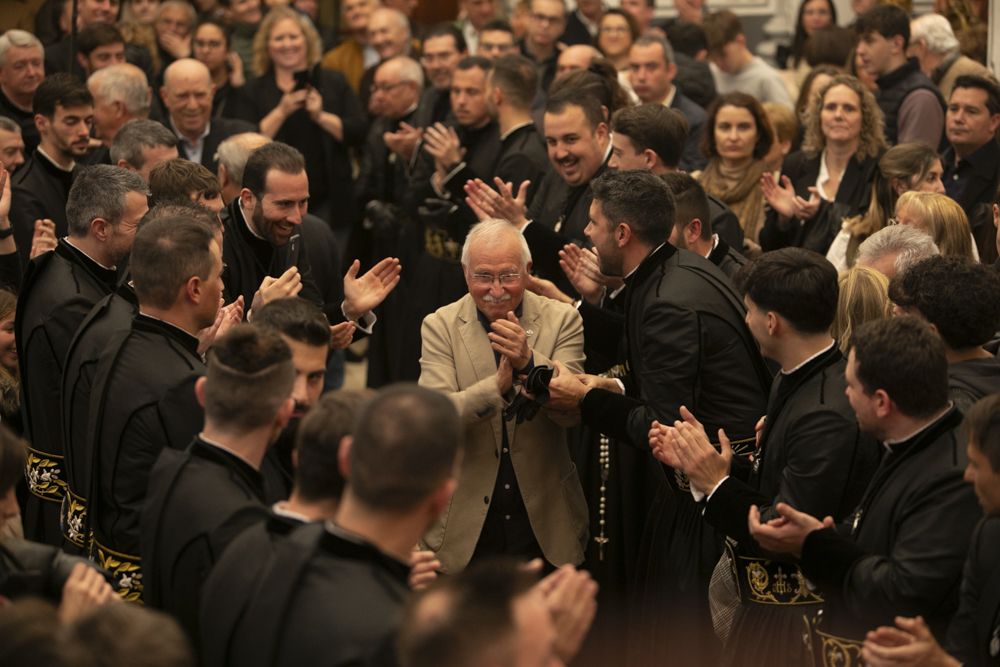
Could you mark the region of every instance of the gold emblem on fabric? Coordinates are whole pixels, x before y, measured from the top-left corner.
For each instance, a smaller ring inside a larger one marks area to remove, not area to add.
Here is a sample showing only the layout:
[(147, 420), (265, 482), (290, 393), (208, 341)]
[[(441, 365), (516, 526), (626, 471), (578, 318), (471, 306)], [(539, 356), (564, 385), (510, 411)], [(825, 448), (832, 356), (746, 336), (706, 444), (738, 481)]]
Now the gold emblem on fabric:
[(737, 571), (740, 576), (741, 587), (747, 595), (746, 600), (760, 604), (789, 605), (809, 605), (822, 603), (824, 599), (810, 588), (808, 581), (797, 565), (764, 559), (736, 556), (740, 566)]
[(66, 484), (62, 477), (63, 457), (39, 451), (29, 447), (25, 465), (25, 475), (29, 490), (32, 494), (41, 499), (51, 502), (61, 502), (65, 492)]
[(92, 535), (87, 528), (87, 507), (85, 499), (72, 492), (67, 485), (60, 509), (60, 524), (64, 538), (69, 542), (83, 549), (88, 548)]
[(93, 540), (93, 554), (92, 558), (97, 564), (111, 573), (115, 590), (123, 600), (141, 604), (143, 591), (141, 560), (138, 556), (118, 552), (101, 545), (97, 540)]
[(816, 630), (816, 636), (819, 641), (822, 667), (860, 667), (864, 664), (861, 656), (862, 642), (832, 635)]

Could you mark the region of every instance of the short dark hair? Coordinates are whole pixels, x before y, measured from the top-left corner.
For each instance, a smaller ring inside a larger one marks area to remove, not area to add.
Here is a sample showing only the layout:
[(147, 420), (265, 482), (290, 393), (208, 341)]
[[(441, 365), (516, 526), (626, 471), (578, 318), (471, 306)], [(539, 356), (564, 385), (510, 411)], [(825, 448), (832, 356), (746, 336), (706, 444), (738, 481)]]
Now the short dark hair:
[(850, 349), (854, 352), (858, 379), (867, 394), (871, 395), (878, 389), (884, 390), (903, 414), (915, 418), (928, 418), (943, 410), (948, 402), (948, 366), (943, 342), (924, 321), (912, 316), (901, 316), (883, 320), (873, 320), (862, 325), (851, 338)]
[(612, 117), (611, 127), (612, 131), (627, 136), (638, 151), (653, 150), (667, 168), (677, 168), (689, 133), (689, 127), (687, 121), (682, 114), (659, 103), (649, 103), (619, 109)]
[(240, 433), (246, 433), (269, 424), (275, 417), (281, 407), (291, 396), (296, 375), (291, 350), (278, 333), (272, 330), (240, 323), (214, 342), (208, 356), (204, 394), (206, 419)]
[(79, 32), (77, 44), (77, 52), (86, 56), (88, 56), (96, 49), (100, 47), (120, 43), (124, 45), (125, 41), (123, 35), (114, 25), (102, 23), (86, 26)]
[(719, 52), (727, 44), (733, 41), (739, 36), (745, 33), (740, 19), (734, 12), (727, 10), (723, 10), (710, 13), (705, 18), (702, 25), (709, 52)]
[(191, 218), (208, 226), (215, 231), (221, 232), (223, 228), (220, 218), (204, 207), (194, 202), (188, 200), (165, 203), (157, 203), (149, 209), (139, 224), (140, 227), (153, 220), (169, 217), (173, 218), (180, 217)]
[(363, 409), (354, 429), (353, 443), (349, 452), (350, 468), (349, 487), (358, 500), (369, 507), (385, 511), (405, 511), (413, 508), (440, 487), (453, 474), (456, 456), (463, 438), (463, 428), (453, 403), (443, 394), (412, 384), (401, 383), (382, 389)]
[(161, 123), (148, 119), (133, 119), (124, 124), (115, 135), (110, 148), (110, 157), (113, 163), (117, 164), (122, 159), (136, 170), (144, 168), (145, 164), (143, 149), (161, 146), (169, 148), (177, 146), (178, 142), (177, 136)]
[(57, 107), (68, 108), (93, 105), (93, 99), (87, 87), (75, 76), (67, 73), (55, 73), (45, 77), (39, 85), (34, 94), (32, 102), (34, 114), (41, 115), (51, 119), (55, 114)]
[[(995, 269), (960, 257), (939, 255), (924, 259), (891, 280), (889, 290), (890, 299), (900, 307), (916, 309), (924, 319), (933, 324), (948, 347), (954, 351), (978, 347), (991, 340), (1000, 325), (1000, 276)], [(983, 298), (990, 294), (994, 298)]]
[(672, 194), (661, 178), (646, 170), (607, 170), (591, 183), (594, 201), (599, 202), (604, 216), (608, 218), (612, 226), (623, 223), (628, 225), (636, 237), (645, 244), (654, 248), (668, 240), (675, 218), (675, 207)]
[(704, 29), (700, 25), (687, 21), (678, 20), (667, 23), (665, 30), (669, 42), (677, 53), (682, 53), (693, 58), (702, 50), (708, 51), (708, 45)]
[(678, 231), (682, 231), (693, 219), (698, 219), (701, 224), (700, 239), (707, 240), (712, 237), (712, 230), (708, 197), (704, 189), (699, 182), (688, 174), (679, 172), (668, 172), (660, 176), (670, 190), (674, 198), (675, 210), (675, 226)]
[[(573, 104), (583, 107), (588, 118), (600, 118), (600, 122), (607, 123), (611, 115), (619, 109), (630, 105), (629, 97), (620, 84), (617, 71), (611, 63), (604, 58), (593, 60), (587, 69), (572, 71), (555, 79), (549, 87), (545, 113), (561, 113), (563, 109), (553, 110), (558, 107)], [(580, 100), (591, 100), (584, 108)], [(596, 128), (597, 121), (591, 125)]]
[[(499, 558), (479, 562), (452, 576), (440, 578), (426, 589), (412, 596), (404, 612), (397, 643), (401, 664), (405, 667), (464, 667), (482, 662), (484, 654), (491, 659), (494, 651), (513, 640), (517, 628), (512, 608), (516, 598), (529, 592), (538, 579), (513, 560)], [(424, 609), (425, 605), (434, 607), (432, 613)]]
[(145, 667), (190, 667), (196, 664), (186, 635), (173, 617), (149, 607), (135, 604), (104, 604), (93, 609), (68, 626), (63, 628), (74, 664), (141, 665)]
[(837, 308), (839, 292), (838, 275), (836, 268), (820, 254), (803, 248), (789, 247), (762, 254), (743, 272), (742, 290), (761, 310), (775, 312), (787, 320), (797, 331), (807, 334), (818, 334), (830, 331)]
[(503, 19), (494, 19), (489, 22), (482, 28), (480, 32), (491, 31), (499, 31), (511, 33), (513, 36), (513, 28), (509, 22)]
[(456, 70), (466, 71), (473, 69), (479, 69), (486, 73), (490, 72), (493, 66), (493, 64), (491, 60), (483, 56), (465, 56), (456, 64)]
[(0, 425), (0, 496), (6, 494), (17, 482), (23, 478), (25, 461), (27, 450), (26, 443), (18, 437), (4, 425)]
[(994, 472), (1000, 472), (1000, 393), (995, 393), (981, 399), (969, 408), (965, 415), (963, 427), (971, 444), (984, 454)]
[(990, 115), (1000, 114), (1000, 87), (995, 79), (984, 76), (967, 74), (959, 76), (955, 79), (952, 92), (959, 88), (972, 88), (979, 89), (985, 92), (987, 96), (986, 107)]
[(133, 285), (140, 304), (148, 304), (158, 308), (169, 308), (174, 304), (180, 290), (192, 276), (207, 278), (213, 266), (211, 247), (214, 237), (212, 229), (207, 225), (192, 218), (182, 217), (162, 217), (142, 224), (137, 231), (131, 252), (130, 267)]
[(303, 419), (296, 432), (295, 449), (297, 456), (294, 487), (303, 500), (314, 501), (340, 498), (346, 481), (340, 472), (339, 459), (340, 444), (343, 438), (352, 434), (352, 429), (364, 404), (374, 396), (375, 392), (369, 389), (333, 391), (322, 396)]
[(224, 40), (225, 46), (228, 50), (231, 44), (232, 32), (230, 28), (218, 19), (207, 17), (201, 19), (192, 29), (190, 34), (193, 40), (194, 36), (200, 28), (206, 25), (214, 26), (222, 32)]
[(456, 51), (460, 53), (467, 51), (467, 44), (463, 34), (452, 22), (443, 22), (435, 25), (423, 36), (423, 43), (426, 44), (427, 40), (442, 37), (452, 37)]
[(208, 195), (219, 195), (220, 189), (217, 177), (202, 165), (185, 159), (177, 158), (160, 163), (150, 172), (149, 187), (151, 200), (154, 204), (190, 201), (192, 194), (201, 193)]
[(295, 148), (283, 142), (273, 141), (257, 148), (249, 155), (243, 175), (243, 186), (251, 191), (255, 196), (260, 197), (266, 192), (266, 182), (267, 174), (272, 170), (295, 175), (303, 172), (306, 168), (303, 154)]
[(330, 343), (330, 332), (328, 320), (322, 310), (315, 304), (300, 297), (291, 297), (271, 301), (254, 313), (254, 324), (272, 329), (292, 340), (316, 347), (322, 346), (328, 348)]
[(855, 32), (859, 37), (872, 33), (877, 33), (888, 40), (898, 35), (903, 37), (903, 49), (907, 48), (910, 38), (910, 19), (905, 10), (895, 4), (879, 4), (857, 17), (855, 24)]
[(838, 73), (843, 73), (845, 66), (849, 61), (856, 44), (856, 35), (850, 28), (834, 25), (816, 31), (810, 36), (805, 46), (804, 56), (808, 65), (813, 68), (823, 65), (831, 65), (838, 68)]
[[(567, 85), (550, 93), (545, 105), (544, 114), (562, 114), (571, 106), (580, 107), (591, 128), (595, 129), (602, 123), (606, 123), (607, 119), (602, 108), (602, 102), (598, 97), (586, 93), (583, 88), (573, 85)], [(589, 77), (599, 78), (598, 76), (586, 71), (579, 71), (569, 73), (558, 81), (564, 81), (571, 78), (582, 79)]]
[(762, 159), (769, 151), (774, 141), (774, 132), (770, 121), (760, 102), (754, 97), (748, 94), (740, 92), (730, 92), (717, 97), (707, 109), (707, 119), (700, 146), (703, 154), (711, 159), (718, 156), (714, 129), (717, 115), (722, 106), (732, 106), (745, 109), (750, 112), (755, 122), (758, 136), (753, 152), (753, 158), (757, 160)]
[(527, 58), (518, 54), (511, 54), (495, 59), (490, 76), (493, 85), (501, 90), (512, 106), (523, 109), (529, 109), (537, 92), (538, 80), (537, 70), (535, 64)]

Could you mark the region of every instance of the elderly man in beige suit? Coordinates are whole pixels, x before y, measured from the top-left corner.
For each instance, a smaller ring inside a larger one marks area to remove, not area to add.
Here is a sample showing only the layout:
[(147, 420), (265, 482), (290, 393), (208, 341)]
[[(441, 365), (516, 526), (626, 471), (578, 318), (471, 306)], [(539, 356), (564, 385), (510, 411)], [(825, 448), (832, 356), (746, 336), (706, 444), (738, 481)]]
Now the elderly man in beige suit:
[(522, 235), (505, 220), (487, 220), (472, 228), (463, 247), (462, 264), (470, 294), (426, 317), (422, 328), (421, 385), (448, 393), (455, 403), (467, 430), (457, 490), (449, 507), (424, 537), (425, 546), (435, 552), (445, 573), (457, 572), (477, 558), (501, 554), (525, 559), (543, 557), (550, 565), (580, 564), (587, 535), (587, 510), (580, 482), (567, 450), (565, 427), (571, 422), (564, 416), (543, 408), (531, 421), (504, 421), (503, 411), (518, 390), (518, 380), (534, 367), (561, 362), (572, 372), (579, 372), (584, 362), (582, 320), (573, 307), (525, 291), (531, 267), (530, 253)]

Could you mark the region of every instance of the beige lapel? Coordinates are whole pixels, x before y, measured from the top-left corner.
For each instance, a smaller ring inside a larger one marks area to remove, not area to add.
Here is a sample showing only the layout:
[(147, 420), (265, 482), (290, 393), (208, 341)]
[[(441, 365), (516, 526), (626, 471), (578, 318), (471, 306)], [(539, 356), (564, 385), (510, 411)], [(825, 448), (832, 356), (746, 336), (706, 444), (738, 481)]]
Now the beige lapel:
[[(459, 315), (460, 323), (458, 329), (464, 348), (476, 377), (474, 381), (480, 381), (496, 375), (497, 367), (494, 354), (485, 330), (479, 320), (474, 302), (468, 294)], [(502, 442), (501, 422), (502, 414), (498, 411), (490, 420), (497, 446)]]

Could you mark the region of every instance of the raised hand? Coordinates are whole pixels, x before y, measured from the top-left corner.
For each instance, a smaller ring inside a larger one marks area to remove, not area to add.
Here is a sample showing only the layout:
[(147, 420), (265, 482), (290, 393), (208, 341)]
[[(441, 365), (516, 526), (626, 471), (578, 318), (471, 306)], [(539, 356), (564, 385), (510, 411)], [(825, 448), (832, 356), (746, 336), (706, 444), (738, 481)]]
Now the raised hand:
[(937, 641), (922, 617), (909, 618), (898, 616), (894, 619), (895, 627), (883, 626), (867, 633), (862, 650), (862, 656), (866, 665), (873, 667), (960, 667), (961, 662), (946, 653)]
[(569, 304), (573, 303), (573, 299), (564, 293), (551, 281), (532, 275), (527, 275), (527, 281), (526, 288), (534, 293), (560, 302)]
[(545, 598), (556, 632), (555, 652), (564, 663), (569, 664), (577, 654), (590, 628), (596, 613), (596, 597), (598, 586), (586, 571), (577, 571), (573, 566), (566, 565), (560, 568), (537, 584), (536, 588)]
[(435, 123), (434, 125), (427, 127), (424, 133), (424, 150), (434, 158), (437, 170), (445, 173), (464, 158), (465, 151), (454, 128), (446, 126), (441, 123)]
[(402, 122), (398, 130), (394, 132), (387, 132), (383, 133), (383, 140), (390, 151), (400, 157), (408, 163), (413, 157), (414, 152), (423, 135), (423, 130)]
[(371, 311), (383, 302), (386, 297), (399, 283), (401, 271), (400, 261), (396, 258), (388, 257), (383, 259), (362, 276), (358, 278), (358, 273), (360, 269), (360, 260), (355, 260), (349, 268), (344, 278), (343, 283), (345, 299), (343, 306), (344, 313), (348, 320), (354, 321)]
[(480, 219), (498, 218), (506, 220), (519, 229), (523, 228), (528, 222), (525, 216), (527, 211), (526, 200), (531, 181), (524, 181), (519, 185), (516, 194), (513, 190), (513, 184), (505, 182), (495, 177), (496, 191), (480, 179), (472, 179), (466, 182), (465, 188), (466, 194), (466, 203), (470, 206)]
[(748, 519), (750, 533), (764, 550), (778, 554), (788, 554), (800, 557), (805, 539), (812, 531), (834, 526), (832, 517), (826, 517), (821, 521), (784, 503), (779, 502), (775, 507), (778, 517), (762, 523), (759, 508), (755, 505), (750, 508)]
[(297, 267), (291, 266), (282, 275), (276, 278), (267, 275), (263, 280), (260, 287), (254, 297), (251, 309), (255, 310), (272, 301), (283, 298), (297, 296), (303, 287), (301, 276)]
[(584, 299), (593, 305), (598, 305), (605, 292), (609, 279), (600, 272), (599, 261), (595, 250), (584, 249), (575, 244), (566, 244), (563, 249), (559, 251), (559, 262), (560, 266), (574, 288)]
[(300, 89), (287, 92), (283, 94), (278, 106), (282, 115), (286, 118), (295, 112), (305, 107), (309, 90), (305, 89)]
[(408, 580), (409, 587), (413, 590), (419, 590), (425, 588), (433, 582), (437, 576), (437, 569), (441, 567), (440, 561), (436, 559), (434, 552), (430, 551), (414, 549), (410, 556), (410, 574)]
[(351, 321), (347, 321), (329, 326), (331, 338), (330, 343), (331, 348), (339, 350), (347, 348), (353, 341), (353, 337), (357, 326)]
[(491, 323), (491, 330), (488, 334), (492, 349), (510, 360), (511, 365), (514, 370), (521, 371), (531, 362), (532, 353), (525, 330), (521, 327), (519, 321), (514, 312), (510, 311), (505, 319), (498, 319)]
[(56, 248), (58, 241), (55, 231), (55, 223), (50, 219), (40, 219), (35, 221), (35, 225), (32, 243), (28, 259), (32, 259), (38, 256)]
[(788, 219), (795, 217), (797, 211), (796, 194), (789, 177), (782, 175), (780, 186), (776, 183), (773, 174), (769, 171), (765, 171), (761, 177), (761, 187), (763, 195), (768, 204), (781, 216)]
[(810, 198), (807, 200), (799, 196), (795, 196), (796, 210), (795, 216), (801, 220), (807, 220), (813, 218), (818, 212), (821, 202), (817, 187), (809, 186)]

